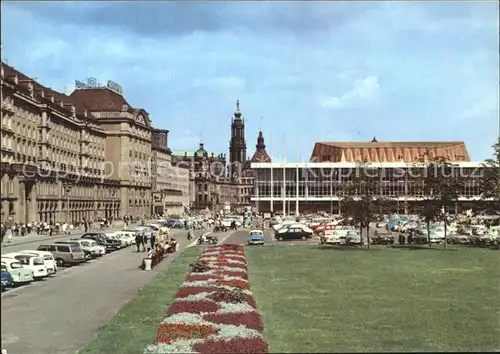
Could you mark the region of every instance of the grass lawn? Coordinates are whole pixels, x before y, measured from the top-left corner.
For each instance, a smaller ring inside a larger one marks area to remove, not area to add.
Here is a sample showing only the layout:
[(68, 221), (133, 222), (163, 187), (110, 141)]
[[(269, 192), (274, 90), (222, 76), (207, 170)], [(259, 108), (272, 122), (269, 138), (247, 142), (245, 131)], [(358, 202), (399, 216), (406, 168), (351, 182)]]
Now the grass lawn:
[(438, 249), (408, 250), (376, 246), (372, 250), (336, 249), (330, 246), (278, 246), (246, 247), (245, 252), (248, 259), (250, 280), (256, 302), (263, 319), (270, 352), (347, 352), (374, 351), (383, 352), (406, 351), (483, 351), (500, 350), (500, 253), (494, 250), (470, 248), (452, 248), (446, 252)]
[(87, 353), (104, 354), (124, 354), (143, 353), (145, 347), (155, 340), (157, 329), (167, 312), (169, 306), (189, 271), (189, 264), (195, 261), (201, 252), (200, 248), (193, 247), (184, 251), (182, 255), (160, 273), (117, 313), (113, 319), (98, 330), (95, 338), (78, 352), (81, 354)]

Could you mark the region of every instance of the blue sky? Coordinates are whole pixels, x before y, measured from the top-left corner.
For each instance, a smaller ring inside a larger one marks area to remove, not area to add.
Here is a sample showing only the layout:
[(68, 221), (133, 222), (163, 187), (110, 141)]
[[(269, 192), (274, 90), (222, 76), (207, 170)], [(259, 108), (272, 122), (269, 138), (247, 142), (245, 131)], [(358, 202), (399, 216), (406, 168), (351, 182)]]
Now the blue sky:
[(170, 129), (169, 145), (173, 149), (196, 149), (202, 133), (207, 150), (227, 153), (230, 134), (229, 124), (238, 97), (246, 120), (246, 135), (248, 155), (254, 152), (258, 130), (262, 128), (270, 154), (277, 160), (282, 156), (282, 135), (286, 135), (286, 157), (295, 161), (297, 140), (300, 159), (308, 159), (315, 141), (369, 141), (375, 136), (379, 141), (464, 140), (474, 161), (491, 156), (491, 146), (499, 132), (499, 70), (498, 5), (494, 2), (430, 2), (273, 2), (194, 2), (186, 3), (146, 2), (64, 2), (2, 3), (2, 56), (15, 68), (38, 79), (42, 84), (61, 91), (72, 91), (75, 79), (83, 80), (91, 76), (120, 83), (127, 99), (134, 107), (147, 109), (156, 127)]

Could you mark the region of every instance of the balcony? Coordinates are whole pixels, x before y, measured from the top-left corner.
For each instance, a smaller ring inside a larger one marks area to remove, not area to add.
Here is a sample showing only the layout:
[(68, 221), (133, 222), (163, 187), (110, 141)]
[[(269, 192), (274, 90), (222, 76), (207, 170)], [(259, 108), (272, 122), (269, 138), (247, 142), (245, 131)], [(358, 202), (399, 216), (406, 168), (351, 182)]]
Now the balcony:
[(2, 107), (2, 111), (10, 112), (11, 113), (15, 113), (13, 104), (9, 103), (6, 103), (2, 102), (1, 109)]

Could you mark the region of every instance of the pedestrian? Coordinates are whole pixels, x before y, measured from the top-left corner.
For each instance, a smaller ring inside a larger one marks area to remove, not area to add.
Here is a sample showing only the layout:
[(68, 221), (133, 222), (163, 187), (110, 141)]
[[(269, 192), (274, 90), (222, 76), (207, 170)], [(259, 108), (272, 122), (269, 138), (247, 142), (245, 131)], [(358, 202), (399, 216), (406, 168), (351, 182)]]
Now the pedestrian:
[(143, 239), (142, 235), (138, 234), (137, 234), (135, 238), (136, 245), (137, 249), (137, 252), (141, 252), (140, 251), (141, 246), (142, 244), (144, 249), (143, 240)]
[(151, 232), (150, 244), (152, 249), (156, 248), (155, 247), (156, 239), (156, 234), (155, 232)]
[(148, 242), (148, 238), (146, 233), (143, 233), (142, 238), (143, 248), (143, 252), (146, 252), (146, 246)]

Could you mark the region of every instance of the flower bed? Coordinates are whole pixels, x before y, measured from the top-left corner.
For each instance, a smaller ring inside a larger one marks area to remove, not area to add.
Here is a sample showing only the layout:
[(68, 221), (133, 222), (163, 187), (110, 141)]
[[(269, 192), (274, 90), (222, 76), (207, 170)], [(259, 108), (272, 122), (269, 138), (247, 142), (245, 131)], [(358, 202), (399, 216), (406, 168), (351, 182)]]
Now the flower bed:
[(256, 306), (251, 293), (247, 270), (247, 262), (241, 246), (235, 245), (221, 245), (206, 249), (195, 263), (191, 264), (192, 270), (186, 278), (169, 309), (166, 317), (162, 322), (157, 333), (156, 341), (145, 349), (145, 353), (267, 353), (268, 349), (262, 335), (263, 329), (261, 320), (256, 310)]

